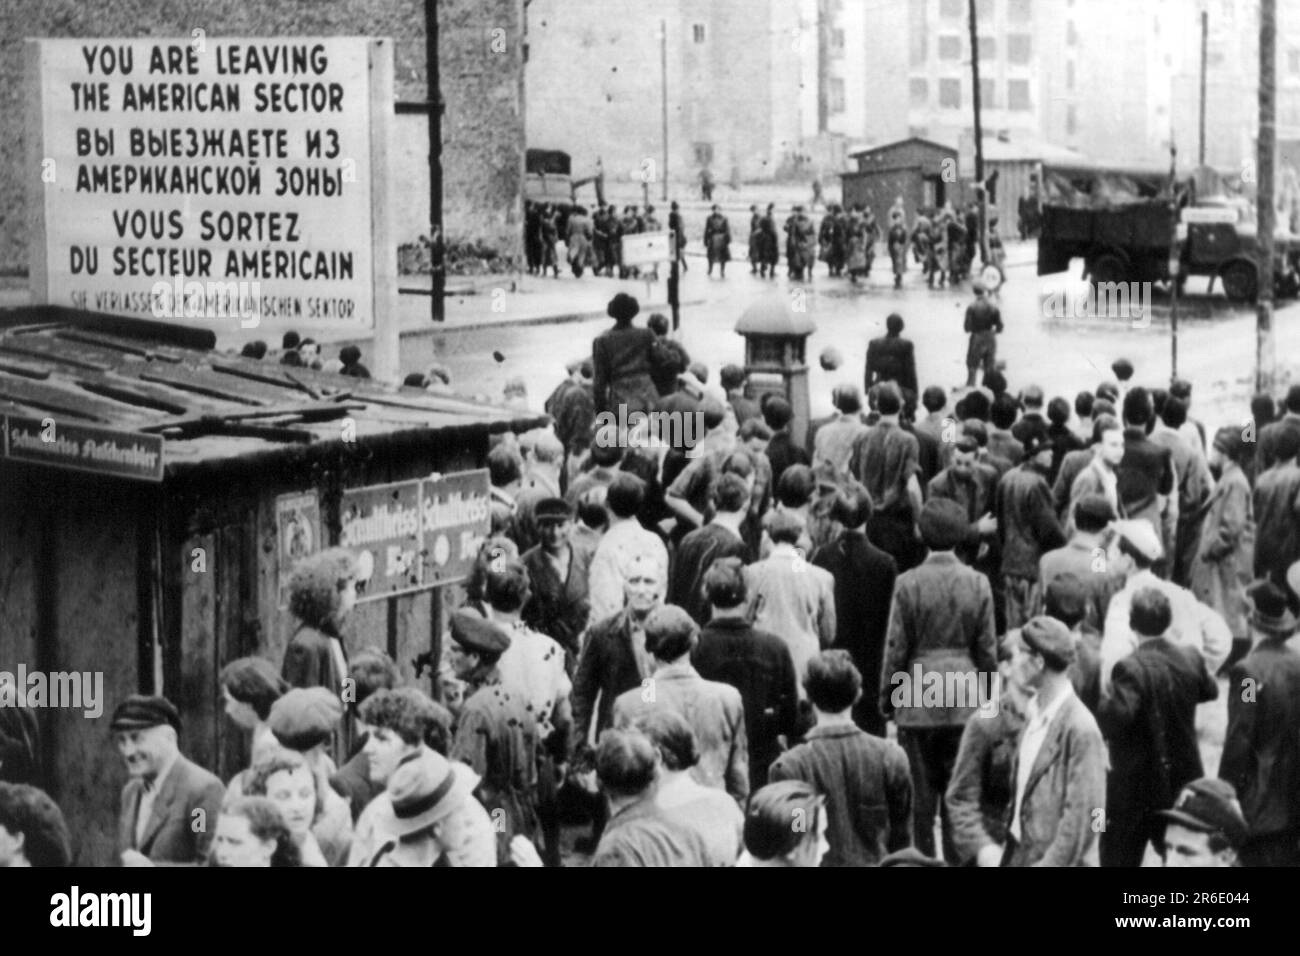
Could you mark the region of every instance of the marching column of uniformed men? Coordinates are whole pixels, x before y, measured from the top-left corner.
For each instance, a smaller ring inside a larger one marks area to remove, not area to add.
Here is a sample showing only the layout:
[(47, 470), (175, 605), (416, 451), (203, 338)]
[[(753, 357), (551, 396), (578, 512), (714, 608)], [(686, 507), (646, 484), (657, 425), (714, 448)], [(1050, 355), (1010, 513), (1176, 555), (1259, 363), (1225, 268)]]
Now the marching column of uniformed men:
[[(339, 547), (303, 559), (288, 583), (294, 630), (280, 666), (258, 655), (229, 662), (220, 673), (227, 719), (248, 735), (248, 766), (224, 783), (182, 755), (180, 715), (165, 697), (137, 695), (117, 704), (108, 729), (130, 778), (120, 796), (117, 841), (122, 865), (318, 866), (627, 865), (1140, 865), (1153, 851), (1169, 865), (1297, 865), (1300, 848), (1300, 656), (1293, 645), (1300, 605), (1300, 385), (1289, 390), (1278, 418), (1270, 396), (1256, 396), (1247, 425), (1208, 432), (1191, 414), (1191, 383), (1152, 390), (1132, 383), (1132, 363), (1116, 361), (1116, 379), (1068, 400), (1028, 382), (1013, 394), (1002, 366), (980, 346), (981, 387), (917, 391), (914, 350), (898, 314), (869, 346), (864, 381), (834, 388), (834, 414), (810, 426), (806, 446), (792, 440), (790, 403), (780, 396), (747, 397), (744, 369), (693, 362), (660, 315), (639, 326), (637, 300), (619, 294), (608, 307), (615, 324), (577, 358), (546, 403), (553, 427), (499, 438), (488, 453), (493, 525), (454, 611), (432, 694), (403, 682), (383, 650), (354, 646), (346, 623), (357, 599), (357, 558)], [(38, 722), (24, 709), (0, 708), (0, 863), (66, 864), (76, 839), (45, 792)], [(1206, 702), (1227, 694), (1228, 724), (1217, 778), (1208, 778), (1198, 743)], [(700, 428), (676, 428), (630, 412), (674, 411)], [(795, 809), (810, 821), (798, 834), (781, 827)]]

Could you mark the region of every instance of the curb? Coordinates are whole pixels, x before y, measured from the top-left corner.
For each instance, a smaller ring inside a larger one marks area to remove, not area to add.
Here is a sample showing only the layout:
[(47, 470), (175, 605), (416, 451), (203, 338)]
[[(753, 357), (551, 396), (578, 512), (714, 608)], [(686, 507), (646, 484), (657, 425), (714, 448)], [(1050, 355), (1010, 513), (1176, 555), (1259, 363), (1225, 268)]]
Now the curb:
[[(404, 329), (399, 333), (401, 337), (412, 335), (492, 328), (557, 324), (587, 321), (605, 318), (607, 313), (603, 310), (597, 311), (536, 316), (517, 319), (489, 320), (469, 320), (465, 322), (446, 321), (439, 324), (430, 323), (426, 326), (414, 329)], [(669, 310), (670, 306), (665, 302), (644, 304), (641, 311)], [(700, 306), (708, 304), (706, 299), (680, 302), (680, 308)]]

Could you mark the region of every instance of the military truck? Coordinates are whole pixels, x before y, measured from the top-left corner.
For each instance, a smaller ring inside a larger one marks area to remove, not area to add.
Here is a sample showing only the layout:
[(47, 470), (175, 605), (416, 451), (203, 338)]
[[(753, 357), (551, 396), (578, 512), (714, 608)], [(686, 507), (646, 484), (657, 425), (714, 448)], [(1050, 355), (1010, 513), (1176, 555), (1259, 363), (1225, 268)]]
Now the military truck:
[[(1258, 291), (1258, 251), (1254, 205), (1247, 200), (1215, 191), (1198, 200), (1198, 182), (1204, 192), (1204, 178), (1185, 178), (1172, 184), (1168, 174), (1116, 169), (1045, 169), (1046, 188), (1038, 246), (1038, 275), (1067, 271), (1072, 259), (1083, 259), (1085, 278), (1095, 285), (1130, 282), (1169, 283), (1173, 261), (1178, 265), (1173, 277), (1181, 287), (1189, 276), (1209, 276), (1211, 292), (1217, 279), (1230, 301), (1252, 303)], [(1300, 292), (1300, 237), (1280, 230), (1275, 237), (1274, 262), (1275, 290), (1280, 297)]]

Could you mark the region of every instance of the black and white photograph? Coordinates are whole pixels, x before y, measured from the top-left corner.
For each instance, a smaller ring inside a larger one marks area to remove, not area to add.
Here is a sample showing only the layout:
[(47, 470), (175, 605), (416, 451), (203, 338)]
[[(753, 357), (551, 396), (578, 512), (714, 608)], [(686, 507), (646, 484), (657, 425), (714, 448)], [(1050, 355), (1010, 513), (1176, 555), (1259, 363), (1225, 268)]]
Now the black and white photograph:
[[(1300, 0), (61, 0), (6, 0), (0, 17), (0, 866), (112, 870), (175, 867), (592, 867), (1255, 868), (1300, 866)], [(1229, 873), (1164, 884), (1119, 873), (1088, 907), (1097, 926), (1231, 931), (1252, 927), (1251, 894)], [(149, 911), (57, 877), (49, 926), (149, 929)], [(1012, 891), (970, 874), (971, 893)]]

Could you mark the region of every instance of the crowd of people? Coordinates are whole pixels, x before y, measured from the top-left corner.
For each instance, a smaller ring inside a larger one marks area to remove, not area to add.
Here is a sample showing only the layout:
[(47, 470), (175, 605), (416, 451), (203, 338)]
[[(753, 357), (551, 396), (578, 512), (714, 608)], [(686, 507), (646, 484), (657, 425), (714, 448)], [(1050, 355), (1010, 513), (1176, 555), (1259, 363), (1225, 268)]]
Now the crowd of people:
[[(751, 275), (775, 280), (783, 247), (789, 280), (810, 282), (817, 262), (825, 263), (829, 278), (847, 277), (854, 285), (870, 276), (878, 243), (884, 241), (896, 287), (901, 287), (910, 259), (919, 266), (928, 287), (955, 285), (969, 278), (979, 251), (979, 205), (973, 201), (959, 212), (950, 204), (919, 210), (909, 228), (902, 198), (898, 196), (883, 227), (865, 204), (829, 204), (820, 222), (815, 222), (803, 205), (795, 205), (782, 222), (771, 202), (762, 210), (751, 204), (747, 248)], [(529, 275), (560, 275), (559, 241), (565, 241), (567, 263), (575, 278), (589, 271), (594, 275), (625, 279), (639, 277), (638, 267), (623, 264), (622, 236), (666, 230), (672, 233), (677, 261), (685, 269), (686, 232), (678, 202), (672, 202), (666, 226), (662, 225), (653, 206), (625, 205), (621, 210), (601, 200), (591, 216), (584, 206), (567, 207), (546, 203), (528, 203), (525, 220), (525, 251)], [(709, 277), (717, 266), (719, 278), (725, 278), (733, 237), (730, 221), (715, 203), (705, 220), (702, 241)], [(987, 227), (989, 261), (1004, 279), (1004, 252), (998, 233), (998, 216), (991, 216)]]
[[(572, 362), (546, 404), (551, 426), (496, 439), (486, 458), (492, 487), (491, 530), (448, 626), (433, 685), (411, 686), (382, 648), (347, 647), (345, 623), (356, 601), (356, 558), (339, 547), (303, 559), (287, 586), (295, 630), (281, 661), (241, 657), (220, 671), (227, 719), (246, 734), (248, 766), (225, 782), (179, 753), (180, 714), (166, 698), (136, 695), (116, 705), (109, 727), (131, 780), (121, 794), (118, 842), (123, 865), (310, 866), (557, 866), (587, 858), (595, 866), (1138, 866), (1152, 849), (1168, 865), (1300, 865), (1300, 655), (1289, 641), (1300, 626), (1300, 385), (1289, 389), (1279, 418), (1270, 395), (1258, 395), (1244, 424), (1208, 432), (1191, 414), (1192, 384), (1142, 387), (1130, 362), (1116, 360), (1113, 378), (1069, 400), (1028, 381), (1012, 391), (1003, 367), (979, 351), (980, 387), (917, 389), (914, 351), (898, 315), (869, 347), (864, 379), (835, 386), (832, 416), (801, 423), (784, 394), (750, 392), (744, 368), (695, 362), (657, 314), (638, 327), (638, 302), (622, 293), (608, 305), (615, 325)], [(71, 837), (55, 803), (42, 791), (38, 729), (21, 709), (0, 709), (0, 865), (58, 865), (69, 861)], [(1228, 725), (1216, 777), (1203, 763), (1198, 737), (1205, 703), (1227, 693)]]

